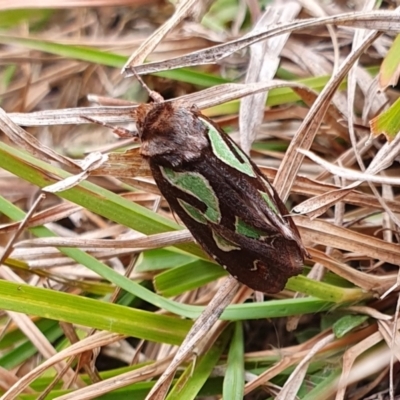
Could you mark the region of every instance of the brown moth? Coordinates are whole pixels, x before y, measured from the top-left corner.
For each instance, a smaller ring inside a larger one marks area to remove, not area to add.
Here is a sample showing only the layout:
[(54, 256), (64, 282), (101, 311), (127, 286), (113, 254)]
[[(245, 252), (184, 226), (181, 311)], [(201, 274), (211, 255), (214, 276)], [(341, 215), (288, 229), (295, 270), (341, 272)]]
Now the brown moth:
[(210, 257), (221, 265), (240, 282), (255, 290), (267, 293), (276, 293), (282, 290), (289, 278), (301, 273), (304, 259), (308, 254), (301, 241), (299, 233), (285, 206), (272, 186), (260, 170), (227, 134), (195, 107), (176, 102), (166, 102), (154, 95), (155, 102), (138, 106), (135, 115), (139, 137), (141, 141), (141, 154), (148, 162), (156, 184), (174, 212), (178, 215), (197, 241)]

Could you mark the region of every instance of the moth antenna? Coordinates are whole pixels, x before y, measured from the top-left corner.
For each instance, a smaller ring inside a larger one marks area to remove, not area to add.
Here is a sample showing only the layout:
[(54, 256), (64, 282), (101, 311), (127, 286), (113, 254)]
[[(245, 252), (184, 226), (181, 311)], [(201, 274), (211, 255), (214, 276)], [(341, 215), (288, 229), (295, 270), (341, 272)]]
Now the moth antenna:
[(116, 134), (118, 137), (123, 138), (128, 138), (136, 140), (138, 140), (138, 134), (125, 128), (121, 127), (116, 127), (105, 122), (94, 119), (93, 118), (81, 115), (81, 118), (93, 123), (99, 125), (106, 127), (112, 130), (112, 132)]
[(158, 92), (151, 90), (143, 80), (139, 74), (138, 74), (134, 68), (132, 68), (132, 71), (136, 78), (144, 89), (148, 92), (150, 98), (156, 103), (161, 103), (165, 100), (164, 99)]

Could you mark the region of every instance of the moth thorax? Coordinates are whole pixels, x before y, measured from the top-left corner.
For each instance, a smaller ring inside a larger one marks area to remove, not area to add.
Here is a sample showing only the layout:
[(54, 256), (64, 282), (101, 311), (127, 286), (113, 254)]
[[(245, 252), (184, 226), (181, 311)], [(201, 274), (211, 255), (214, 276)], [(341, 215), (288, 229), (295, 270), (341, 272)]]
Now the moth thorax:
[(190, 161), (200, 157), (203, 149), (209, 146), (209, 144), (206, 133), (206, 128), (202, 122), (189, 110), (184, 108), (176, 108), (169, 104), (165, 103), (155, 105), (147, 114), (144, 121), (141, 125), (142, 129), (141, 136), (142, 143), (141, 154), (146, 157), (165, 156), (170, 158), (171, 154), (175, 160), (174, 164)]

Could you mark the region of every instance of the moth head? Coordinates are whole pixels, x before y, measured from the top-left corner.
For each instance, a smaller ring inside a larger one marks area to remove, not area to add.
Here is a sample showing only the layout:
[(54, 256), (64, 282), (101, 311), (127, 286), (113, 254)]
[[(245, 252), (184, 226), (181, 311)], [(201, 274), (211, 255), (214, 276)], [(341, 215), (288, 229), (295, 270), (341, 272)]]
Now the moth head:
[(136, 121), (139, 137), (142, 143), (141, 152), (142, 156), (147, 157), (164, 157), (166, 161), (176, 165), (186, 161), (190, 161), (201, 156), (201, 151), (209, 145), (206, 133), (207, 128), (198, 117), (198, 113), (194, 112), (193, 109), (171, 102), (158, 102), (139, 106), (136, 112)]

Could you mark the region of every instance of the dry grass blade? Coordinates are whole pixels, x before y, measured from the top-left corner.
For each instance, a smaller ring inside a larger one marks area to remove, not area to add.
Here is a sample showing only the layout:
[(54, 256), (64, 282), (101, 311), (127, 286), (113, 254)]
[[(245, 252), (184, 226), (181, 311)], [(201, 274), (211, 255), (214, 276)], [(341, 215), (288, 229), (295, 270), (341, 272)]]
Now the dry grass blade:
[(81, 164), (82, 172), (76, 175), (71, 176), (60, 181), (54, 184), (44, 187), (42, 190), (49, 193), (55, 193), (64, 191), (69, 189), (77, 185), (88, 177), (92, 171), (97, 169), (107, 161), (107, 156), (100, 153), (90, 153)]
[(328, 83), (324, 88), (313, 105), (299, 129), (294, 139), (292, 140), (283, 160), (280, 168), (274, 182), (277, 191), (283, 199), (287, 198), (291, 187), (298, 172), (302, 161), (303, 155), (296, 150), (301, 149), (308, 150), (312, 143), (326, 113), (329, 108), (330, 102), (339, 85), (347, 74), (353, 64), (370, 45), (379, 37), (379, 33), (371, 33), (365, 40), (361, 46), (350, 54), (342, 64), (337, 73), (333, 75)]
[(170, 232), (152, 235), (135, 239), (105, 240), (99, 239), (67, 238), (51, 238), (33, 239), (19, 242), (17, 247), (44, 247), (48, 246), (63, 247), (77, 247), (89, 250), (98, 250), (107, 248), (116, 249), (123, 248), (138, 251), (142, 251), (148, 249), (152, 249), (175, 245), (181, 243), (188, 243), (193, 241), (193, 237), (187, 229), (174, 232)]
[[(26, 223), (25, 227), (31, 228), (36, 226), (40, 226), (50, 222), (54, 222), (67, 217), (81, 210), (81, 207), (75, 205), (70, 203), (63, 203), (47, 209), (43, 211), (35, 213)], [(15, 230), (20, 226), (20, 222), (0, 225), (0, 232), (3, 233), (11, 232)]]
[(319, 165), (323, 167), (332, 174), (338, 176), (342, 177), (348, 180), (357, 181), (355, 184), (350, 185), (344, 190), (352, 189), (358, 185), (363, 182), (369, 182), (382, 184), (395, 185), (400, 185), (400, 178), (394, 178), (369, 174), (366, 172), (360, 172), (354, 171), (344, 168), (339, 167), (326, 161), (311, 152), (299, 148), (298, 152), (306, 156)]
[(315, 243), (321, 244), (328, 246), (332, 245), (336, 248), (363, 254), (373, 259), (379, 259), (396, 265), (400, 265), (400, 255), (397, 244), (389, 243), (382, 240), (365, 235), (342, 228), (321, 220), (315, 220), (311, 221), (307, 218), (298, 216), (294, 218), (297, 225), (300, 229), (305, 239)]
[[(250, 48), (250, 59), (246, 76), (246, 83), (268, 81), (273, 79), (280, 62), (280, 54), (284, 45), (290, 35), (286, 34), (261, 42), (253, 44)], [(250, 152), (251, 145), (255, 138), (264, 115), (264, 106), (269, 92), (259, 94), (245, 98), (241, 101), (239, 117), (240, 137), (240, 143), (242, 148), (246, 153)], [(300, 11), (299, 5), (295, 2), (289, 3), (284, 6), (276, 6), (268, 7), (253, 29), (254, 33), (260, 30), (264, 27), (292, 20)], [(267, 58), (269, 62), (263, 62)]]
[(177, 368), (187, 357), (191, 355), (195, 347), (213, 327), (224, 310), (232, 301), (239, 289), (239, 283), (232, 277), (227, 277), (211, 301), (201, 315), (195, 322), (193, 326), (187, 335), (184, 341), (180, 346), (174, 358), (145, 399), (151, 400), (156, 399), (161, 399), (165, 398), (174, 375)]
[[(140, 74), (148, 74), (156, 72), (178, 68), (215, 63), (242, 49), (260, 41), (279, 35), (303, 29), (330, 24), (358, 27), (359, 28), (374, 29), (384, 31), (400, 31), (400, 14), (396, 11), (374, 11), (368, 12), (353, 13), (306, 20), (301, 20), (270, 28), (266, 31), (243, 37), (225, 44), (219, 45), (184, 56), (159, 62), (150, 63), (135, 67), (135, 73)], [(125, 72), (126, 76), (133, 76), (133, 73)]]
[[(13, 1), (5, 0), (0, 1), (0, 9), (5, 10), (22, 8), (20, 9), (35, 8), (66, 8), (89, 7), (93, 7), (110, 6), (109, 0), (66, 0), (61, 5), (59, 2), (52, 0), (43, 0), (39, 3), (33, 3), (29, 1), (23, 0)], [(138, 5), (142, 4), (149, 5), (149, 3), (157, 3), (160, 1), (158, 0), (113, 0), (113, 6), (125, 6), (134, 4)]]
[(72, 160), (59, 154), (48, 147), (44, 146), (38, 140), (12, 121), (4, 110), (0, 109), (0, 122), (1, 120), (0, 128), (9, 138), (13, 142), (17, 144), (34, 155), (42, 159), (51, 161), (53, 160), (72, 167), (76, 167), (76, 163)]
[(279, 394), (276, 398), (276, 400), (296, 400), (296, 395), (303, 381), (307, 371), (310, 361), (321, 349), (325, 348), (328, 344), (333, 342), (336, 337), (332, 334), (322, 339), (318, 342), (311, 348), (309, 352), (304, 358), (296, 367), (286, 382)]
[(346, 351), (343, 357), (343, 370), (338, 385), (339, 390), (336, 395), (335, 400), (343, 400), (346, 389), (346, 385), (348, 384), (348, 380), (350, 376), (350, 372), (356, 358), (367, 350), (379, 343), (382, 339), (382, 336), (380, 332), (376, 332), (376, 333), (370, 336)]
[(77, 124), (88, 124), (88, 120), (82, 117), (89, 117), (98, 121), (113, 124), (128, 122), (132, 121), (132, 113), (138, 106), (112, 107), (102, 107), (86, 107), (58, 110), (48, 110), (29, 113), (11, 113), (7, 116), (16, 124), (26, 126), (43, 126), (54, 125)]
[[(28, 114), (14, 113), (8, 114), (14, 123), (27, 126), (57, 125), (74, 124), (88, 124), (88, 117), (97, 121), (111, 124), (118, 123), (131, 122), (134, 118), (133, 112), (138, 106), (127, 106), (125, 107), (98, 107), (67, 109), (54, 111), (50, 110), (38, 112), (33, 112)], [(285, 81), (274, 80), (267, 82), (261, 82), (249, 84), (224, 84), (215, 86), (195, 93), (182, 96), (177, 99), (168, 100), (184, 104), (194, 104), (201, 109), (212, 107), (235, 99), (273, 89), (284, 87), (294, 87), (300, 96), (304, 93), (304, 98), (310, 90), (307, 86), (298, 83)]]
[(19, 394), (35, 379), (48, 369), (66, 358), (81, 354), (83, 352), (115, 342), (121, 339), (124, 336), (105, 332), (99, 332), (59, 352), (26, 375), (22, 378), (3, 395), (0, 398), (2, 400), (13, 400)]
[(59, 396), (57, 400), (82, 400), (95, 399), (102, 395), (114, 390), (125, 387), (130, 384), (143, 381), (143, 379), (148, 379), (158, 375), (163, 371), (171, 360), (173, 357), (168, 357), (161, 361), (156, 362), (150, 365), (135, 370), (120, 374), (118, 377), (110, 378), (98, 383), (77, 390), (73, 393)]
[(376, 276), (370, 275), (354, 269), (343, 263), (338, 261), (319, 251), (314, 249), (310, 249), (310, 253), (314, 260), (319, 263), (329, 270), (353, 283), (364, 290), (368, 293), (373, 292), (380, 294), (383, 293), (396, 282), (396, 275)]
[(126, 72), (131, 70), (138, 65), (142, 64), (148, 56), (156, 47), (159, 43), (168, 33), (185, 19), (193, 18), (193, 19), (198, 20), (202, 17), (212, 0), (182, 0), (177, 3), (175, 12), (172, 17), (157, 30), (147, 39), (139, 47), (130, 57), (124, 66), (121, 72)]

